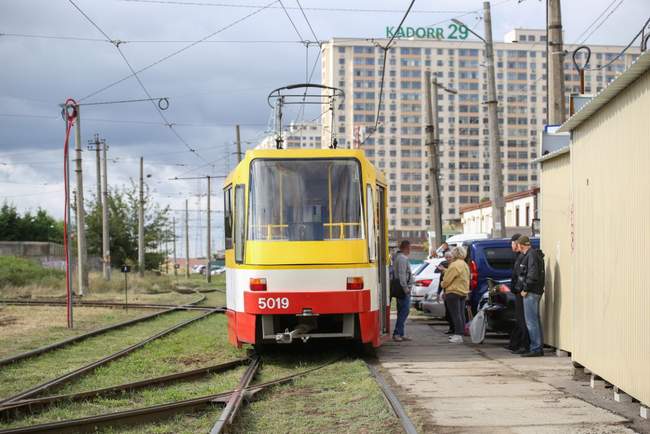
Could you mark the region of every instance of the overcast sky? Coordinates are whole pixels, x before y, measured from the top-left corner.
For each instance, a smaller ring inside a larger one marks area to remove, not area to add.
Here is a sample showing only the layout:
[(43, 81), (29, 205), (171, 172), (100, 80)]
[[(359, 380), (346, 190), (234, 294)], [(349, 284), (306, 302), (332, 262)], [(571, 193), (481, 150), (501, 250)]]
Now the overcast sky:
[[(82, 141), (84, 145), (96, 132), (110, 144), (109, 183), (122, 185), (137, 177), (138, 158), (144, 155), (149, 183), (160, 203), (180, 210), (189, 194), (205, 193), (205, 181), (168, 181), (175, 176), (223, 175), (234, 163), (234, 124), (241, 123), (243, 141), (254, 143), (265, 134), (271, 113), (265, 99), (270, 89), (305, 80), (305, 48), (278, 2), (262, 10), (272, 0), (184, 0), (172, 1), (74, 0), (79, 7), (112, 39), (128, 41), (119, 47), (136, 70), (223, 28), (207, 42), (199, 44), (140, 73), (141, 80), (153, 97), (169, 97), (170, 107), (164, 113), (182, 137), (199, 155), (190, 152), (163, 122), (150, 102), (82, 107)], [(130, 74), (129, 68), (111, 43), (90, 40), (33, 38), (29, 35), (100, 39), (104, 37), (67, 0), (0, 0), (0, 202), (9, 201), (22, 210), (43, 207), (59, 218), (63, 211), (62, 156), (64, 125), (57, 106), (69, 96), (78, 100)], [(317, 37), (322, 40), (334, 37), (383, 37), (386, 25), (396, 27), (409, 0), (304, 0), (300, 1)], [(606, 21), (591, 34), (586, 43), (627, 44), (650, 14), (650, 0), (564, 0), (562, 6), (566, 42), (575, 42), (590, 24), (608, 8), (601, 19)], [(544, 28), (544, 2), (537, 0), (499, 0), (492, 2), (493, 32), (495, 40), (502, 40), (505, 33), (515, 27)], [(445, 24), (451, 18), (483, 7), (480, 0), (416, 1), (406, 26)], [(147, 97), (132, 77), (82, 102), (112, 101)], [(314, 39), (295, 0), (283, 0), (303, 39)], [(84, 180), (87, 196), (95, 191), (95, 154), (85, 151), (84, 156)], [(462, 16), (465, 22), (474, 24), (480, 15), (475, 13)], [(335, 11), (316, 8), (355, 8), (375, 11)], [(318, 48), (309, 48), (309, 63), (314, 62)], [(190, 207), (200, 207), (195, 195), (190, 201)], [(290, 41), (243, 43), (234, 41)], [(219, 182), (215, 180), (214, 191), (219, 191)], [(315, 82), (321, 80), (316, 69)]]

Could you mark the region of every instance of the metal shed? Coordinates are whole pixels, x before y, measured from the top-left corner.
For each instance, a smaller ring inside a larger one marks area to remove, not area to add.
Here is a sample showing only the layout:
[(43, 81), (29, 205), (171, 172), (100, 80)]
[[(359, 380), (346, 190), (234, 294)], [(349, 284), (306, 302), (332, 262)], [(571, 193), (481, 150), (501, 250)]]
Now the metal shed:
[[(650, 403), (650, 330), (650, 282), (647, 276), (647, 254), (650, 243), (650, 227), (648, 223), (650, 210), (650, 52), (644, 52), (633, 65), (566, 122), (558, 131), (571, 133), (570, 156), (570, 186), (552, 178), (550, 171), (542, 175), (548, 184), (541, 189), (550, 199), (542, 202), (542, 209), (555, 207), (552, 198), (569, 188), (573, 212), (569, 227), (571, 266), (559, 261), (564, 291), (564, 277), (571, 274), (572, 314), (568, 320), (563, 317), (558, 327), (571, 331), (570, 343), (573, 360), (640, 401), (646, 408)], [(549, 250), (556, 243), (566, 243), (566, 232), (552, 230), (542, 235)], [(563, 172), (556, 177), (567, 177)]]

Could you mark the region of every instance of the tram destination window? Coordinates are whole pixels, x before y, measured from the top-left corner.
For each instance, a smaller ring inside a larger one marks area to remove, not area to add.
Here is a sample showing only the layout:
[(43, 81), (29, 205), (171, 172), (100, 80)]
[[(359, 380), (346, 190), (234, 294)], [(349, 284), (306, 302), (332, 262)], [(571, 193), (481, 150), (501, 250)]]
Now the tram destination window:
[(248, 240), (286, 241), (322, 241), (356, 239), (363, 239), (362, 204), (360, 166), (355, 159), (313, 159), (309, 160), (295, 159), (260, 159), (252, 162), (250, 183)]

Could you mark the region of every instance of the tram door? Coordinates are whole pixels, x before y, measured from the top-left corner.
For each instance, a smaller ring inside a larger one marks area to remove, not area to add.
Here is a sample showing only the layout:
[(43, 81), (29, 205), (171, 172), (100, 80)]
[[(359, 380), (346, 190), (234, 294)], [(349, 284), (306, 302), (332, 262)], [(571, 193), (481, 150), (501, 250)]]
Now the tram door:
[(385, 201), (385, 188), (377, 184), (377, 198), (376, 202), (377, 210), (377, 248), (378, 252), (377, 259), (377, 265), (379, 285), (379, 301), (380, 333), (385, 334), (389, 333), (389, 327), (387, 315), (388, 294), (388, 280), (387, 248), (386, 228)]

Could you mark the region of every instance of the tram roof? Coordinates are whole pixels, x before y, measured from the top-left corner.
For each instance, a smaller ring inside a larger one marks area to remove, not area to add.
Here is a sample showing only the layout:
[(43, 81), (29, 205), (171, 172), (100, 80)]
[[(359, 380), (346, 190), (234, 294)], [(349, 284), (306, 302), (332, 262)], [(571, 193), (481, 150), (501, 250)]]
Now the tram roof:
[(235, 169), (229, 173), (224, 182), (224, 186), (230, 184), (234, 175), (237, 170), (248, 166), (252, 160), (262, 158), (306, 159), (339, 158), (355, 158), (361, 161), (363, 166), (363, 170), (368, 170), (369, 167), (374, 169), (376, 178), (381, 184), (386, 184), (385, 178), (384, 174), (371, 163), (367, 158), (364, 151), (359, 149), (327, 149), (255, 149), (246, 151), (245, 156)]

